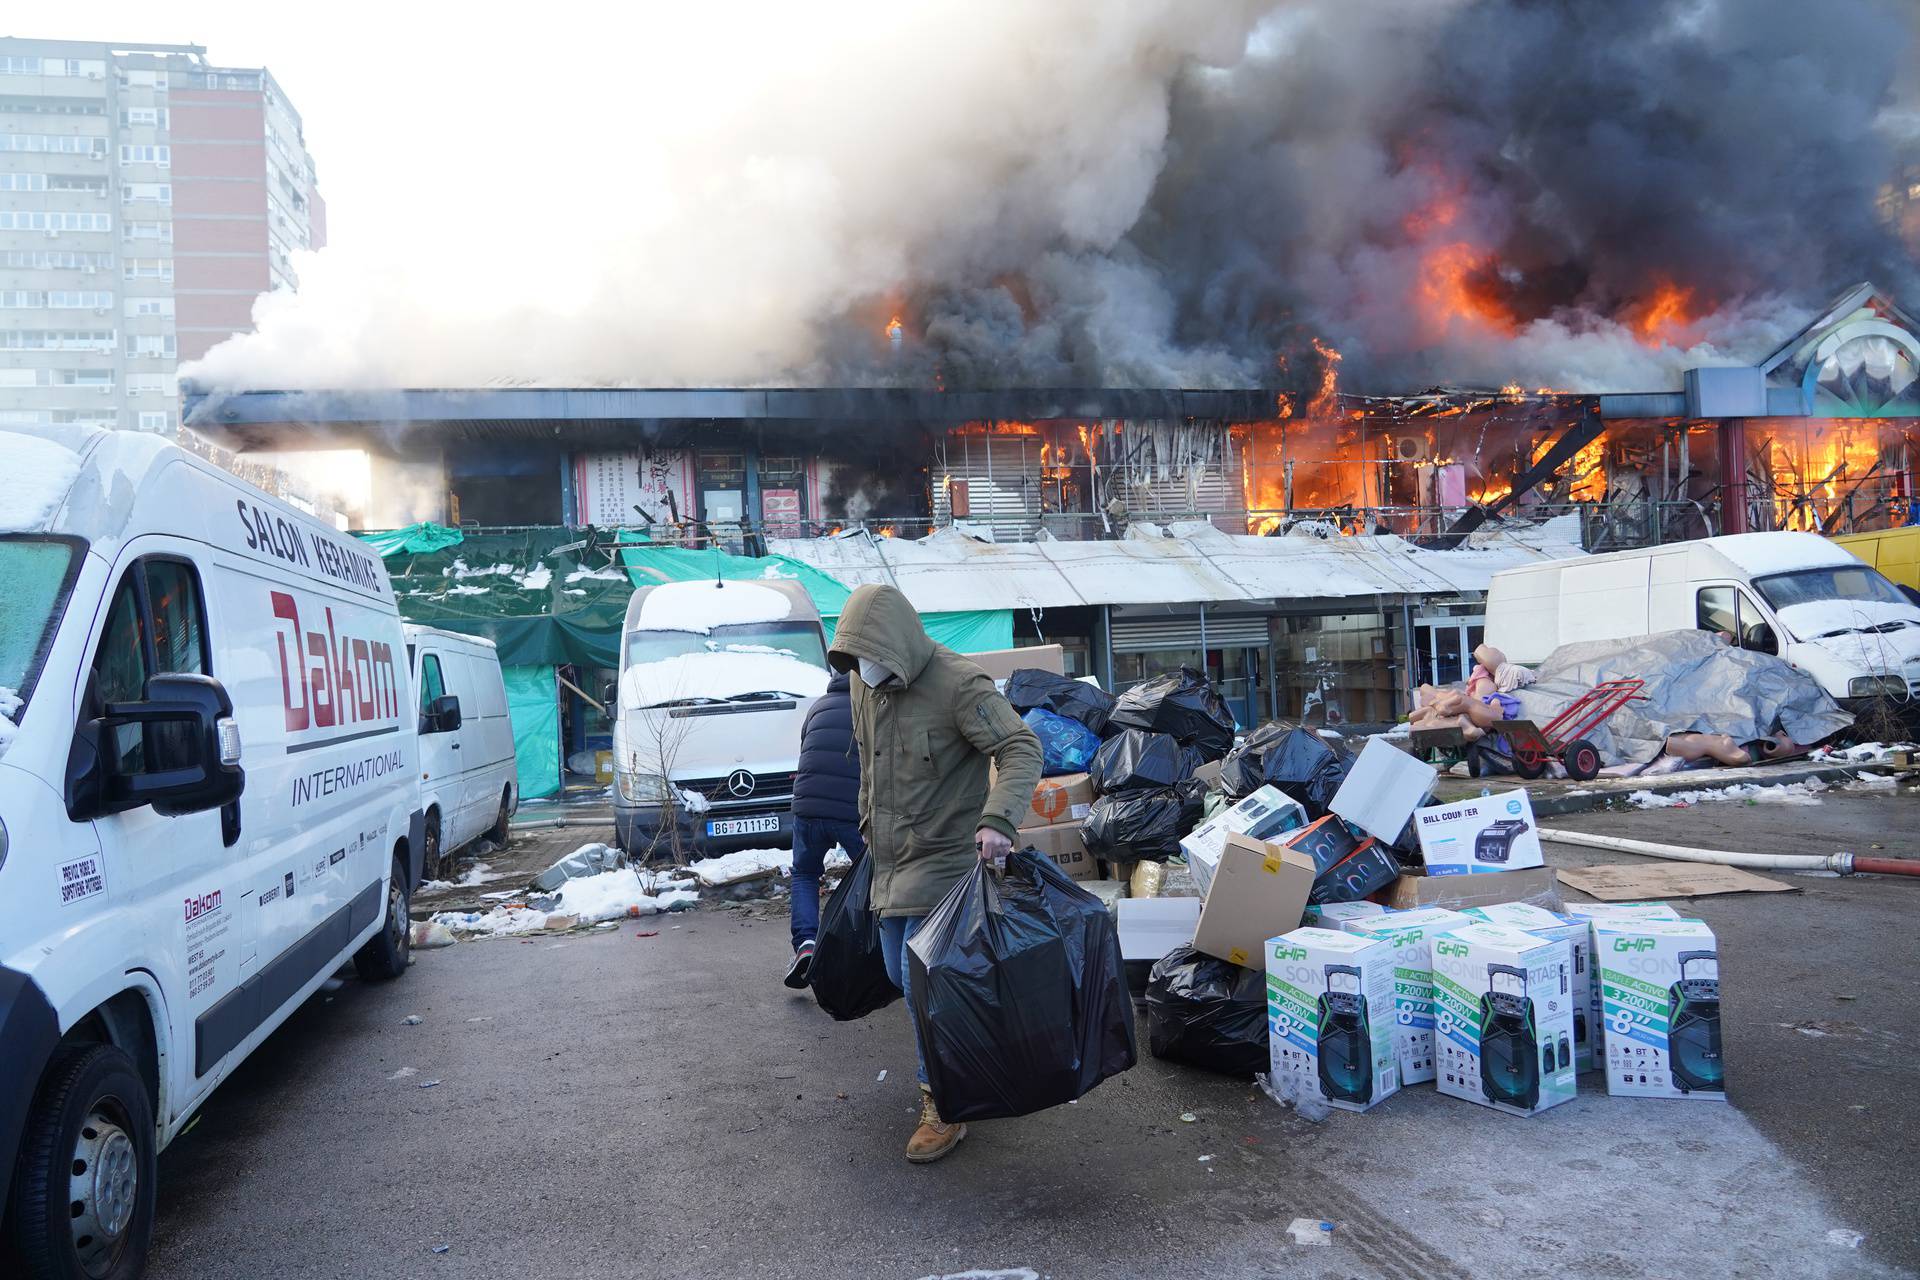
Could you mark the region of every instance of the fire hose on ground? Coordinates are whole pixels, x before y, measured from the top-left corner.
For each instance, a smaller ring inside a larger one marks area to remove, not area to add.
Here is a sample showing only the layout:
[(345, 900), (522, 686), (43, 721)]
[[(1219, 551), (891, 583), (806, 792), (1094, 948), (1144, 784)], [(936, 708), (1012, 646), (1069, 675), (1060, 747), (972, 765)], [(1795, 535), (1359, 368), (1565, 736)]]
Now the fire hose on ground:
[(1670, 860), (1714, 864), (1758, 870), (1787, 871), (1829, 871), (1844, 875), (1861, 874), (1920, 875), (1920, 860), (1857, 857), (1851, 853), (1841, 852), (1828, 855), (1781, 855), (1698, 849), (1646, 841), (1541, 827), (1537, 833), (1543, 841), (1657, 857)]

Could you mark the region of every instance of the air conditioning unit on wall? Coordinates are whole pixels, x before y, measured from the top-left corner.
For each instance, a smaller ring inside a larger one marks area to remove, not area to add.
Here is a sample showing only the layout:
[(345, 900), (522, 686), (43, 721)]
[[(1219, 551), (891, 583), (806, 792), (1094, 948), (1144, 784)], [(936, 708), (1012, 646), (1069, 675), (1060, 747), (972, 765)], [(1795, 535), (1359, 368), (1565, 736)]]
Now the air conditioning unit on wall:
[(1401, 435), (1393, 438), (1393, 457), (1396, 461), (1407, 462), (1416, 462), (1428, 460), (1431, 451), (1429, 442), (1424, 436), (1414, 435)]

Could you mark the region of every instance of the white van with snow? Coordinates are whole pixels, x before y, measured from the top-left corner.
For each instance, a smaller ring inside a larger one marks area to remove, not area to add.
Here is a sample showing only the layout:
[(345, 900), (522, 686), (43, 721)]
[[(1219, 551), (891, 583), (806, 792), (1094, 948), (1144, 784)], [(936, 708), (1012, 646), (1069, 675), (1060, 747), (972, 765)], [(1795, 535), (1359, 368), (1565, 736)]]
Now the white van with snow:
[(0, 431), (0, 591), (0, 991), (0, 1259), (15, 1252), (31, 1277), (136, 1277), (155, 1219), (155, 1159), (225, 1076), (349, 957), (368, 978), (396, 978), (408, 965), (408, 905), (422, 849), (416, 745), (400, 621), (382, 562), (351, 539), (151, 434), (31, 428)]
[(1538, 663), (1561, 643), (1624, 638), (1695, 627), (1723, 633), (1738, 646), (1781, 656), (1814, 678), (1846, 708), (1858, 711), (1867, 699), (1920, 697), (1920, 611), (1882, 575), (1839, 546), (1818, 535), (1785, 531), (1722, 536), (1605, 555), (1542, 562), (1495, 573), (1488, 592), (1486, 636), (1514, 662)]
[(417, 702), (422, 802), (425, 813), (424, 875), (441, 876), (454, 853), (483, 836), (504, 845), (517, 800), (515, 746), (497, 650), (492, 640), (409, 623), (402, 628)]
[(664, 856), (675, 845), (712, 853), (790, 842), (792, 788), (804, 715), (829, 681), (824, 634), (816, 607), (799, 583), (777, 580), (670, 582), (638, 589), (629, 603), (623, 630), (619, 681), (608, 701), (619, 708), (613, 732), (616, 833), (621, 847), (635, 857)]

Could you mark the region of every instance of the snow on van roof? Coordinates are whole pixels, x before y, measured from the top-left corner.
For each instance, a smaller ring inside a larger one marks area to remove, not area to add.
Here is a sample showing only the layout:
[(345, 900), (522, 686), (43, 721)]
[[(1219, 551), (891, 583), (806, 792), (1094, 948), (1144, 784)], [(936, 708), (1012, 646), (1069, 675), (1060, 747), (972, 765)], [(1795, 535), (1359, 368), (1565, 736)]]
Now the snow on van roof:
[(0, 487), (0, 529), (23, 531), (43, 531), (67, 496), (81, 468), (81, 455), (65, 443), (40, 436), (10, 431), (0, 435), (0, 454), (6, 458), (6, 484)]
[(708, 635), (715, 627), (787, 620), (792, 612), (790, 598), (781, 591), (739, 580), (723, 581), (698, 581), (668, 582), (647, 589), (633, 629), (647, 631), (682, 631)]
[(658, 661), (634, 664), (620, 678), (620, 703), (625, 708), (642, 708), (670, 701), (701, 698), (723, 700), (753, 693), (775, 692), (815, 698), (825, 692), (829, 674), (823, 669), (784, 653), (756, 651), (718, 651), (680, 654)]
[(1757, 576), (1816, 567), (1857, 563), (1857, 557), (1823, 537), (1805, 532), (1775, 531), (1707, 537), (1704, 542), (1751, 576)]

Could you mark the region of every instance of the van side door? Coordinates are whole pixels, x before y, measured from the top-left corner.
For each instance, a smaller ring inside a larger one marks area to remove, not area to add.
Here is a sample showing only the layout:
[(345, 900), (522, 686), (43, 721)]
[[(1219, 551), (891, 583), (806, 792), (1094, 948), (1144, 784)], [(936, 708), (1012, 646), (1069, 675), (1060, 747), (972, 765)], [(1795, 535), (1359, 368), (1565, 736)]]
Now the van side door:
[[(462, 787), (462, 753), (460, 731), (435, 724), (429, 711), (442, 696), (458, 694), (447, 681), (448, 657), (422, 643), (418, 646), (417, 669), (420, 768), (422, 775), (422, 788), (429, 803), (438, 807), (441, 852), (451, 851), (463, 838), (465, 799)], [(428, 874), (438, 875), (438, 868), (428, 868)]]
[[(168, 1118), (180, 1115), (214, 1080), (197, 1081), (196, 1059), (209, 1065), (252, 1026), (239, 1027), (231, 1042), (224, 1042), (257, 942), (257, 917), (252, 896), (256, 872), (242, 850), (238, 805), (194, 813), (163, 815), (149, 805), (93, 819), (108, 885), (129, 907), (127, 966), (152, 968), (165, 995), (170, 1031)], [(224, 676), (209, 625), (207, 594), (192, 544), (142, 537), (128, 545), (77, 694), (82, 717), (97, 716), (106, 704), (143, 701), (148, 679), (163, 672)], [(122, 775), (146, 771), (148, 744), (138, 726), (124, 725), (103, 745)]]

